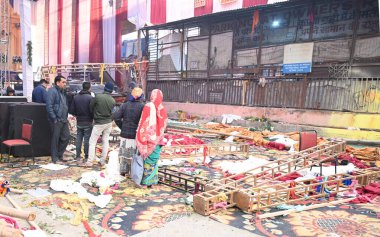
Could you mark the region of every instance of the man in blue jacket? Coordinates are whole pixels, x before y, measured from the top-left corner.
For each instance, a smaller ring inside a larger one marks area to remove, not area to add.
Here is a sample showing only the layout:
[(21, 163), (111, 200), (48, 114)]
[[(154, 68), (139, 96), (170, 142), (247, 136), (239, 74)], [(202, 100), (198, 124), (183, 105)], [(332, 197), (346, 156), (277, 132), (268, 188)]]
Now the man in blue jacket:
[(76, 151), (76, 159), (78, 162), (81, 158), (82, 141), (84, 143), (84, 147), (85, 161), (87, 161), (88, 157), (89, 143), (89, 139), (91, 135), (92, 129), (93, 119), (93, 115), (90, 106), (91, 101), (93, 98), (91, 94), (91, 82), (84, 82), (82, 85), (82, 90), (76, 95), (74, 97), (70, 107), (70, 114), (76, 116), (77, 124), (77, 128)]
[(44, 103), (45, 105), (47, 98), (47, 90), (46, 90), (48, 83), (45, 79), (41, 79), (40, 82), (40, 84), (36, 87), (34, 89), (32, 93), (32, 102), (39, 103)]
[(54, 81), (55, 85), (50, 89), (49, 89), (47, 98), (46, 105), (48, 116), (49, 121), (52, 133), (51, 150), (51, 154), (53, 163), (55, 163), (59, 160), (64, 161), (63, 156), (70, 139), (70, 134), (68, 122), (68, 105), (65, 90), (66, 83), (66, 78), (60, 75), (56, 76)]

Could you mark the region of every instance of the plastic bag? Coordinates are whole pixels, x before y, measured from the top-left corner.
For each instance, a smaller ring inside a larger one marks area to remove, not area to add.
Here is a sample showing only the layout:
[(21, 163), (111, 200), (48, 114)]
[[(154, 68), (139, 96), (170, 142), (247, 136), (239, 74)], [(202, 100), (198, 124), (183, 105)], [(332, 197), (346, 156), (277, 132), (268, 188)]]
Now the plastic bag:
[(136, 150), (136, 151), (134, 155), (133, 154), (131, 169), (131, 176), (132, 180), (137, 184), (135, 185), (141, 186), (141, 183), (143, 176), (144, 169), (143, 164), (144, 163), (143, 159), (139, 153), (137, 149)]

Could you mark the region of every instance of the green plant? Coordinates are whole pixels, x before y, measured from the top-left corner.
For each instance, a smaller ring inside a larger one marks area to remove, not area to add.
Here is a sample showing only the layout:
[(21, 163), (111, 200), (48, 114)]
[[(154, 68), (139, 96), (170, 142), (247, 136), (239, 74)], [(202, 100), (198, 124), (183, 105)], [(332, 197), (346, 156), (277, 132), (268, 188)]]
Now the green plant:
[(32, 66), (32, 42), (30, 41), (28, 41), (26, 45), (27, 47), (27, 60), (29, 65)]

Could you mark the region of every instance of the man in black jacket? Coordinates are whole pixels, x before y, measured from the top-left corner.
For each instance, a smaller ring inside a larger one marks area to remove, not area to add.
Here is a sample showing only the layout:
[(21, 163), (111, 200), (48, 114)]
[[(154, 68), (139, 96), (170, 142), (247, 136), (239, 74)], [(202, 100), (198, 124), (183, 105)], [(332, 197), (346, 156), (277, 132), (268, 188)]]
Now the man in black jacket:
[(70, 134), (68, 122), (68, 105), (65, 90), (66, 84), (67, 82), (65, 77), (58, 75), (54, 79), (55, 86), (49, 89), (46, 103), (46, 107), (48, 115), (48, 119), (50, 124), (52, 133), (51, 152), (52, 159), (53, 163), (57, 163), (58, 159), (64, 161), (63, 156), (70, 139)]
[(85, 160), (89, 159), (88, 158), (89, 144), (89, 139), (91, 135), (92, 129), (93, 119), (93, 115), (90, 106), (91, 101), (93, 98), (91, 95), (91, 86), (90, 82), (84, 82), (82, 85), (82, 89), (79, 94), (75, 96), (71, 104), (70, 109), (70, 114), (76, 116), (77, 122), (77, 128), (76, 151), (76, 160), (81, 160), (81, 156), (82, 140), (84, 144), (84, 148)]

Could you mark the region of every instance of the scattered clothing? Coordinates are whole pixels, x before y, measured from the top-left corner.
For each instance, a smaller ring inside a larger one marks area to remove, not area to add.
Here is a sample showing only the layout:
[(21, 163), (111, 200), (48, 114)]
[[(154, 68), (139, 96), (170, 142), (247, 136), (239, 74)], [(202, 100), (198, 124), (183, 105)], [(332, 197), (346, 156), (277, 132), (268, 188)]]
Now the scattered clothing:
[(358, 194), (358, 197), (350, 202), (351, 203), (356, 203), (354, 204), (362, 203), (366, 203), (371, 202), (380, 195), (380, 182), (376, 182), (378, 183), (372, 183), (356, 190)]

